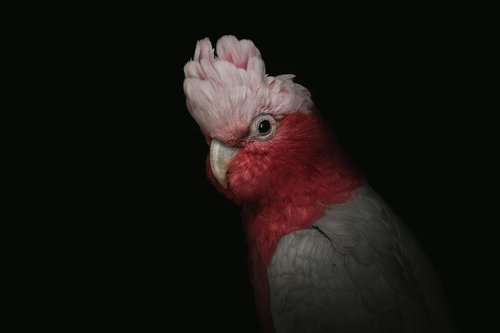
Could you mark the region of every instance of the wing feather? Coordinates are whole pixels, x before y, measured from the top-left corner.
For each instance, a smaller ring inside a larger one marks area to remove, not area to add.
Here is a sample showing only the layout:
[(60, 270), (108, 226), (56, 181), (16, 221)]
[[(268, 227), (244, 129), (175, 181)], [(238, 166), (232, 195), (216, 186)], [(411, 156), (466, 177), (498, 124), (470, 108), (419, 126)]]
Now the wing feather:
[(281, 239), (268, 271), (271, 294), (271, 309), (277, 333), (322, 332), (390, 332), (453, 332), (438, 282), (415, 241), (382, 200), (368, 186), (358, 190), (348, 202), (330, 207), (324, 216), (310, 228), (289, 234)]

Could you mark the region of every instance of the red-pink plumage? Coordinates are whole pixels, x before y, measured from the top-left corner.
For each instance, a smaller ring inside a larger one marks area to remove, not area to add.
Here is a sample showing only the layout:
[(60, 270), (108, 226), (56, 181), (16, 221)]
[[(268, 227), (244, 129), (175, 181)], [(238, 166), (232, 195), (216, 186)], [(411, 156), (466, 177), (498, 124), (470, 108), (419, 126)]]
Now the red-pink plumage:
[(208, 176), (219, 191), (242, 207), (244, 224), (249, 248), (250, 271), (260, 317), (266, 332), (291, 333), (310, 332), (453, 332), (438, 282), (414, 239), (385, 203), (370, 188), (347, 160), (337, 145), (329, 127), (313, 106), (308, 90), (293, 82), (291, 75), (273, 77), (265, 74), (263, 61), (258, 50), (250, 40), (238, 41), (234, 36), (224, 36), (217, 44), (217, 57), (208, 39), (198, 42), (194, 59), (186, 64), (184, 85), (188, 109), (200, 126), (210, 146), (207, 168)]
[(278, 126), (277, 135), (270, 141), (253, 141), (247, 143), (231, 163), (229, 178), (229, 190), (223, 190), (213, 176), (207, 163), (208, 176), (219, 190), (236, 202), (242, 204), (244, 221), (249, 247), (251, 272), (261, 316), (269, 330), (272, 326), (269, 309), (269, 291), (266, 271), (280, 238), (285, 234), (308, 227), (321, 216), (330, 204), (342, 202), (347, 199), (352, 190), (360, 186), (362, 181), (352, 166), (348, 163), (340, 149), (336, 146), (330, 130), (317, 111), (313, 111), (307, 114), (296, 112), (282, 119)]

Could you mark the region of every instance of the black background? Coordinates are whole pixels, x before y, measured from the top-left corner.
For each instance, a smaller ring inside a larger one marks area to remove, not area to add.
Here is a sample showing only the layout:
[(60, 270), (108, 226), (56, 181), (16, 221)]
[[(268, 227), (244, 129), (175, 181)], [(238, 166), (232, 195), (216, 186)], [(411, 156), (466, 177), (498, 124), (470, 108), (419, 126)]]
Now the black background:
[[(272, 18), (264, 12), (247, 21), (236, 15), (213, 18), (197, 7), (197, 17), (187, 12), (170, 11), (166, 14), (136, 13), (130, 7), (125, 14), (111, 11), (94, 21), (88, 20), (68, 37), (71, 46), (60, 57), (71, 69), (67, 75), (78, 78), (78, 83), (65, 88), (69, 102), (77, 111), (70, 117), (78, 138), (71, 148), (75, 154), (80, 199), (71, 210), (78, 220), (67, 243), (79, 249), (70, 257), (75, 271), (69, 275), (69, 285), (77, 290), (73, 298), (89, 304), (80, 320), (86, 324), (96, 318), (108, 320), (110, 326), (159, 326), (168, 330), (174, 325), (181, 325), (187, 330), (209, 330), (239, 332), (258, 332), (259, 328), (246, 264), (246, 246), (238, 209), (215, 191), (205, 176), (205, 160), (208, 150), (197, 126), (186, 109), (182, 87), (184, 64), (193, 56), (196, 40), (209, 36), (213, 43), (225, 33), (252, 40), (262, 52), (269, 75), (294, 73), (297, 81), (309, 89), (316, 104), (333, 128), (343, 148), (361, 170), (374, 189), (379, 192), (416, 235), (440, 276), (457, 325), (463, 332), (483, 326), (489, 314), (484, 301), (487, 272), (482, 265), (480, 207), (472, 169), (478, 165), (476, 155), (480, 154), (472, 139), (479, 127), (469, 87), (472, 68), (469, 57), (472, 44), (467, 28), (440, 15), (409, 15), (378, 17), (337, 14), (329, 19), (317, 19), (304, 13)], [(173, 22), (172, 17), (179, 17), (184, 24)]]

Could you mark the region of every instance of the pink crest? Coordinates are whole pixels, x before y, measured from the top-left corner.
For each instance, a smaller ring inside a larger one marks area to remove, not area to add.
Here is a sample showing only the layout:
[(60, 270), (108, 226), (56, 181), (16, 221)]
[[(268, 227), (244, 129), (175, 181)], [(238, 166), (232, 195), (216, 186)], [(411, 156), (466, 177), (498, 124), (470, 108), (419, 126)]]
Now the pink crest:
[(198, 41), (193, 59), (186, 64), (184, 68), (185, 75), (184, 88), (188, 110), (206, 135), (216, 136), (236, 127), (248, 126), (254, 117), (264, 113), (271, 114), (279, 119), (287, 114), (299, 111), (308, 112), (312, 106), (310, 95), (306, 88), (293, 82), (293, 75), (283, 75), (275, 77), (266, 75), (264, 62), (261, 57), (260, 52), (250, 40), (239, 40), (233, 36), (223, 36), (216, 44), (216, 56), (209, 38)]

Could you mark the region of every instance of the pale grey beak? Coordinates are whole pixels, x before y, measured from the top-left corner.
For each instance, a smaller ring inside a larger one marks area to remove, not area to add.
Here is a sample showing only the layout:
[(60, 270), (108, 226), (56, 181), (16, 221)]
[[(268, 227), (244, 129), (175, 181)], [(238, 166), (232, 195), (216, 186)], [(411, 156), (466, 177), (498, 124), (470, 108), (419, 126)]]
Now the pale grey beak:
[(235, 148), (229, 147), (225, 145), (221, 142), (215, 139), (212, 139), (210, 147), (210, 164), (211, 170), (214, 176), (223, 188), (227, 189), (228, 186), (227, 181), (227, 173), (229, 165), (232, 160), (239, 150)]

